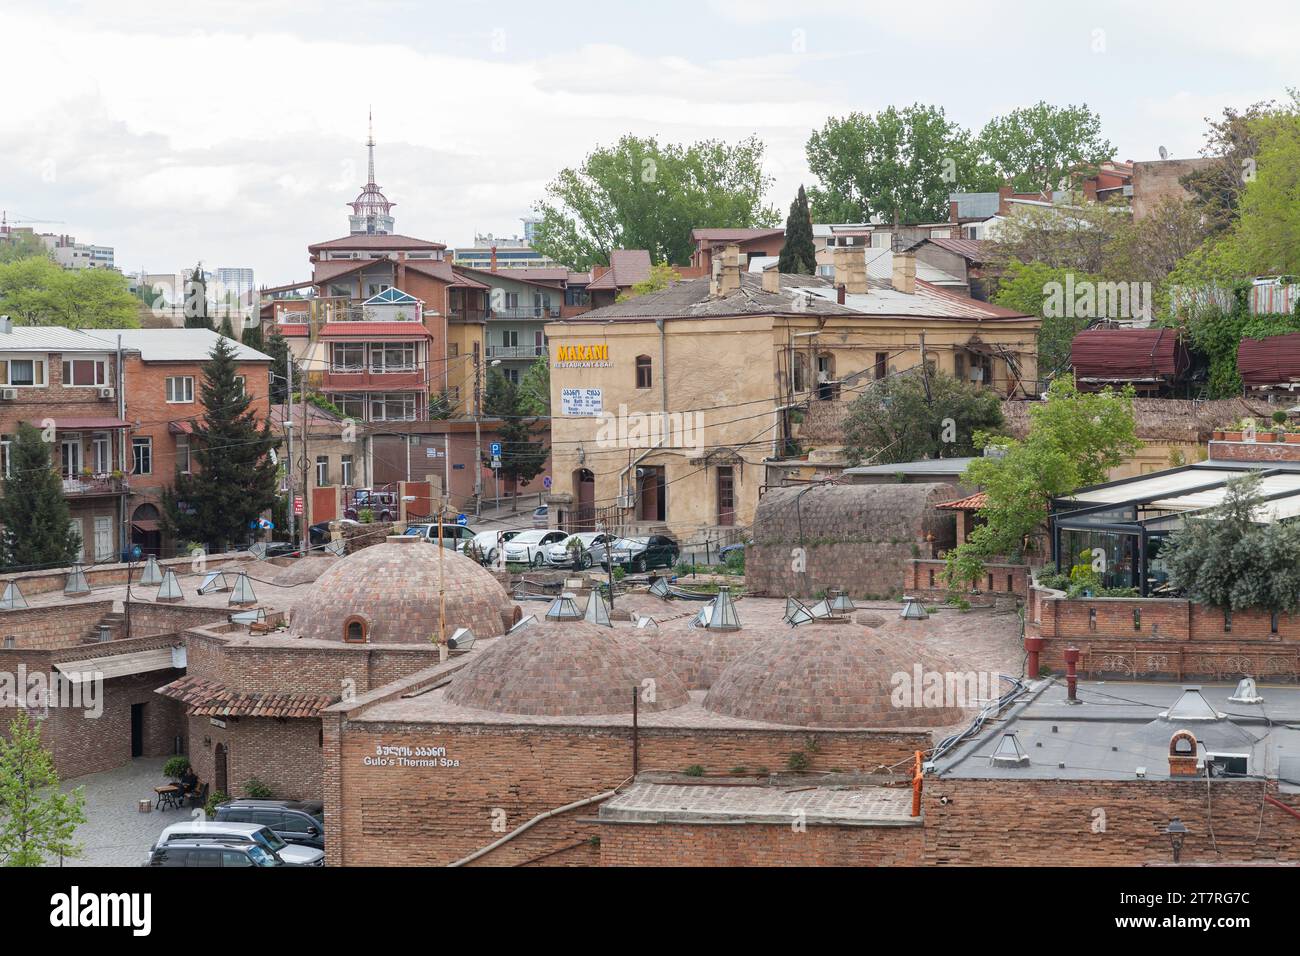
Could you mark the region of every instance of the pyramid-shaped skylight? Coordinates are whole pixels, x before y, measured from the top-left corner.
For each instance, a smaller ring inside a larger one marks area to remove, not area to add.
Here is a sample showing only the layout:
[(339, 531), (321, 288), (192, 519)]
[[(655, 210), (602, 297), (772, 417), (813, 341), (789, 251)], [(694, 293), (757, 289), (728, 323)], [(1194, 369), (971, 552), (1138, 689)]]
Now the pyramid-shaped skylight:
[(990, 759), (991, 763), (996, 766), (1027, 766), (1030, 762), (1029, 757), (1020, 744), (1015, 733), (1006, 733), (1002, 737)]
[(585, 610), (584, 619), (588, 622), (612, 628), (612, 622), (609, 613), (609, 609), (599, 591), (592, 590)]
[(395, 288), (388, 288), (365, 300), (364, 305), (417, 305), (419, 300), (407, 293)]
[(1200, 721), (1216, 721), (1224, 719), (1226, 715), (1215, 710), (1202, 694), (1199, 686), (1188, 686), (1183, 688), (1182, 694), (1170, 709), (1160, 714), (1161, 718), (1169, 722), (1178, 723)]
[(728, 631), (740, 630), (741, 625), (730, 592), (729, 586), (720, 586), (718, 595), (715, 600), (709, 603), (702, 626), (711, 630)]
[(162, 580), (162, 572), (155, 555), (149, 555), (141, 574), (140, 583), (147, 586), (155, 586), (161, 584)]

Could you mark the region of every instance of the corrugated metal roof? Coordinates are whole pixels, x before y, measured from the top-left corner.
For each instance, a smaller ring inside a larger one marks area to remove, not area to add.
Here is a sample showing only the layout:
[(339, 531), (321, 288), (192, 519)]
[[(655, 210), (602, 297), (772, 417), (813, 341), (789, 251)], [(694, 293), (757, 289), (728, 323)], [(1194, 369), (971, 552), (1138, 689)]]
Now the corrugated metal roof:
[(1095, 329), (1080, 332), (1072, 341), (1071, 360), (1077, 378), (1111, 381), (1134, 381), (1177, 378), (1189, 369), (1190, 357), (1176, 330), (1159, 328), (1143, 329)]
[[(215, 331), (204, 329), (169, 328), (164, 329), (93, 330), (86, 333), (105, 343), (109, 349), (116, 348), (116, 340), (120, 334), (123, 348), (140, 353), (143, 361), (207, 361), (214, 346), (223, 337)], [(234, 346), (236, 359), (242, 361), (272, 361), (271, 357), (234, 340), (227, 340)]]
[(15, 326), (8, 333), (0, 333), (0, 351), (97, 352), (115, 351), (116, 343), (107, 346), (100, 336), (91, 336), (85, 331), (58, 326)]
[(1300, 332), (1257, 339), (1244, 339), (1240, 342), (1238, 352), (1238, 370), (1246, 387), (1262, 387), (1289, 383), (1300, 379)]
[(928, 475), (961, 475), (973, 459), (968, 456), (946, 459), (930, 459), (910, 462), (854, 467), (845, 469), (843, 473), (847, 475)]

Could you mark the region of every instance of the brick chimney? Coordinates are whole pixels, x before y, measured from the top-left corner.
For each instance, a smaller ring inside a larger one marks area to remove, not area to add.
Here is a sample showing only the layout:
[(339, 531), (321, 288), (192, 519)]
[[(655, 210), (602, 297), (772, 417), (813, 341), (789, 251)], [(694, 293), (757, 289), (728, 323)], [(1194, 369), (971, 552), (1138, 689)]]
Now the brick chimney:
[(1198, 759), (1198, 741), (1192, 732), (1187, 730), (1179, 730), (1172, 735), (1169, 746), (1169, 777), (1194, 777), (1198, 775), (1197, 765)]
[(949, 206), (949, 221), (953, 223), (958, 223), (960, 218), (959, 215), (959, 203), (956, 201), (950, 201)]
[(842, 286), (848, 294), (867, 294), (869, 290), (864, 247), (855, 246), (851, 247), (835, 247), (833, 254), (834, 281), (837, 286)]
[(780, 290), (780, 275), (777, 263), (773, 263), (762, 270), (762, 288), (763, 292), (768, 293), (779, 294)]
[(710, 285), (710, 295), (714, 297), (725, 296), (740, 289), (741, 283), (741, 274), (739, 244), (728, 243), (715, 252), (712, 258), (712, 271)]
[(490, 271), (495, 273), (498, 267), (497, 262), (497, 248), (495, 244), (491, 246)]
[(1014, 193), (1013, 187), (1010, 184), (999, 187), (998, 192), (999, 199), (998, 214), (1004, 216), (1009, 214), (1009, 210), (1008, 201)]
[(911, 252), (900, 253), (893, 254), (892, 261), (892, 284), (895, 291), (911, 295), (916, 293), (916, 254)]

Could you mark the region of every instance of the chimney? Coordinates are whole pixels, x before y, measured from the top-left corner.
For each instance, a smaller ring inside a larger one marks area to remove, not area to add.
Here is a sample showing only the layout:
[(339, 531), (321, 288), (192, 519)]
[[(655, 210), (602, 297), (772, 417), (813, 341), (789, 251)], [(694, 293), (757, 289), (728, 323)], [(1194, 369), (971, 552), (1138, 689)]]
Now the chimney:
[(1169, 746), (1169, 777), (1197, 777), (1198, 747), (1198, 741), (1192, 732), (1187, 730), (1179, 730), (1172, 735)]
[(0, 315), (0, 334), (8, 334), (12, 333), (12, 321), (10, 315)]
[(1009, 213), (1008, 201), (1014, 192), (1013, 188), (1010, 184), (999, 187), (998, 191), (999, 201), (998, 214), (1004, 216)]
[(956, 201), (950, 201), (949, 206), (949, 221), (953, 223), (959, 223), (959, 203)]
[(867, 294), (869, 290), (864, 247), (855, 246), (851, 247), (836, 247), (833, 252), (834, 281), (837, 286), (841, 286), (847, 294)]
[(491, 255), (490, 262), (490, 271), (495, 273), (497, 270), (497, 247), (492, 244), (490, 251)]
[(1067, 704), (1080, 704), (1077, 694), (1077, 665), (1080, 655), (1079, 648), (1072, 646), (1068, 646), (1063, 653), (1067, 669)]
[(837, 304), (844, 305), (846, 301), (846, 292), (844, 284), (836, 285), (836, 290), (837, 294), (836, 298)]
[(766, 293), (779, 294), (780, 290), (780, 275), (777, 262), (763, 268), (762, 275), (762, 290)]
[(914, 252), (900, 253), (892, 255), (892, 285), (896, 291), (911, 295), (916, 293), (916, 257)]
[(714, 297), (727, 296), (741, 287), (741, 277), (739, 245), (735, 243), (727, 243), (712, 256), (712, 273), (710, 285), (710, 294)]

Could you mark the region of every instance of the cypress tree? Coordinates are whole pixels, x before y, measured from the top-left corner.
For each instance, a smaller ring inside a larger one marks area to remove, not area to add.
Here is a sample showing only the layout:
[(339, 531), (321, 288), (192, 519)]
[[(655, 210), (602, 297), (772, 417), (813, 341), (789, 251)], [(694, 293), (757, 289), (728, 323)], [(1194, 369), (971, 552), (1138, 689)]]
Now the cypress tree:
[[(293, 359), (288, 343), (277, 327), (273, 327), (270, 333), (266, 338), (264, 352), (270, 356), (273, 360), (270, 370), (272, 374), (270, 389), (270, 400), (272, 404), (284, 404), (289, 401), (288, 374), (287, 369), (289, 364)], [(301, 381), (301, 374), (295, 362), (293, 374), (295, 385), (299, 385)]]
[(234, 330), (230, 315), (228, 314), (223, 317), (219, 330), (219, 334), (231, 340), (238, 341), (237, 337)]
[(81, 536), (70, 528), (70, 511), (62, 490), (62, 482), (51, 460), (51, 444), (43, 440), (41, 431), (29, 423), (21, 422), (10, 448), (10, 476), (3, 481), (3, 495), (0, 499), (0, 524), (4, 530), (0, 540), (0, 560), (6, 567), (15, 568), (68, 565), (74, 560), (81, 545)]
[(244, 329), (241, 338), (241, 342), (248, 347), (258, 351), (265, 351), (265, 345), (261, 325), (260, 322)]
[(277, 443), (266, 420), (259, 425), (249, 398), (236, 377), (238, 370), (233, 342), (219, 338), (203, 368), (204, 379), (199, 393), (206, 412), (194, 425), (191, 441), (195, 466), (193, 473), (178, 475), (174, 493), (164, 493), (168, 525), (180, 538), (202, 542), (217, 548), (240, 542), (249, 536), (250, 523), (275, 503), (277, 469), (269, 454)]
[(201, 264), (197, 264), (186, 285), (183, 304), (184, 318), (184, 328), (213, 328), (208, 312), (206, 293), (206, 284), (203, 274)]
[(519, 388), (497, 369), (490, 369), (484, 405), (485, 413), (502, 420), (498, 431), (502, 448), (500, 474), (506, 480), (517, 498), (519, 483), (529, 481), (544, 469), (548, 451), (542, 442), (535, 440), (532, 429), (537, 419), (530, 414)]
[(801, 184), (795, 199), (791, 205), (786, 225), (784, 242), (779, 258), (778, 269), (780, 273), (813, 275), (816, 271), (816, 255), (812, 229), (812, 222), (805, 190)]

